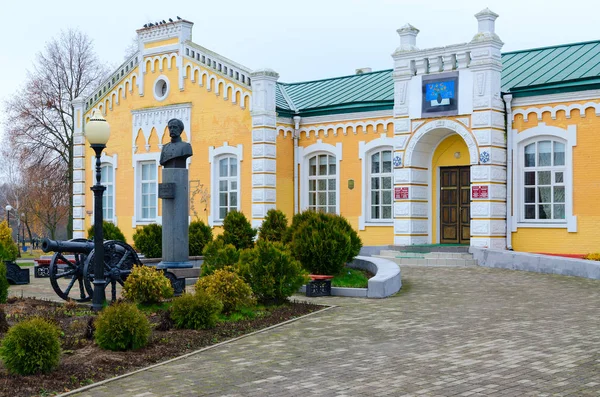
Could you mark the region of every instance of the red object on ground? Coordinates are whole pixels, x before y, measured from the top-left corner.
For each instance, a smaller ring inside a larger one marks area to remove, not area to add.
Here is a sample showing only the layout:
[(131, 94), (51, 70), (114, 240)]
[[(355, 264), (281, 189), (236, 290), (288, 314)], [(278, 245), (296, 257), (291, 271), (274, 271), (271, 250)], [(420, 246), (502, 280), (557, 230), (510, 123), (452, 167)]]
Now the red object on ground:
[(585, 259), (583, 258), (587, 255), (585, 254), (563, 254), (545, 253), (537, 253), (539, 254), (553, 256), (557, 256), (570, 258), (579, 259)]
[(333, 278), (335, 276), (327, 275), (315, 275), (309, 274), (309, 277), (313, 280), (329, 280)]

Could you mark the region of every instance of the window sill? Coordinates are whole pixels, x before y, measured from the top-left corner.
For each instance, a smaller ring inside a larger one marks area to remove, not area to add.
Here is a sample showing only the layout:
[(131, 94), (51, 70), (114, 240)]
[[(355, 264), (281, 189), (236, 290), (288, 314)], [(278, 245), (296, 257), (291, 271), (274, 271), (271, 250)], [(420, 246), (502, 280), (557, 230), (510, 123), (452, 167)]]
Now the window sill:
[(566, 222), (564, 223), (531, 223), (517, 222), (517, 228), (562, 228), (566, 229), (568, 226)]
[(391, 222), (365, 222), (364, 226), (367, 227), (393, 227), (393, 221)]

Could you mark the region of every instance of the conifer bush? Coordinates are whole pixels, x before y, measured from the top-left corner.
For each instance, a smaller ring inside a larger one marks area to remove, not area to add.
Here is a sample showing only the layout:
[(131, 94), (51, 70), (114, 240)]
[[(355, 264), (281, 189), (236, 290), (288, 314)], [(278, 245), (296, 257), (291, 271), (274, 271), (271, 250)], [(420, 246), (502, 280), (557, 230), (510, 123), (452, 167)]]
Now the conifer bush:
[(125, 281), (123, 289), (123, 296), (127, 299), (139, 304), (148, 304), (159, 303), (161, 300), (173, 297), (174, 293), (171, 283), (162, 271), (150, 266), (139, 266), (135, 265), (130, 274)]
[(293, 216), (291, 225), (288, 228), (284, 234), (282, 242), (286, 244), (290, 244), (292, 240), (294, 234), (303, 222), (309, 219), (314, 218), (318, 218), (320, 214), (312, 210), (306, 210), (298, 213)]
[(226, 314), (244, 307), (253, 305), (256, 303), (252, 293), (251, 287), (237, 274), (229, 268), (217, 270), (211, 275), (201, 277), (196, 284), (196, 291), (204, 291), (218, 299), (223, 303), (223, 310)]
[(59, 364), (61, 351), (60, 342), (60, 330), (54, 325), (40, 318), (32, 318), (21, 322), (10, 328), (0, 345), (0, 357), (8, 371), (15, 374), (26, 375), (49, 372)]
[(142, 253), (147, 258), (162, 258), (162, 226), (157, 224), (149, 224), (137, 229), (133, 236), (135, 249)]
[(101, 349), (116, 351), (135, 350), (147, 345), (151, 330), (149, 321), (145, 315), (132, 303), (116, 303), (104, 309), (99, 315), (94, 322), (95, 328), (95, 341)]
[[(103, 221), (103, 240), (115, 240), (119, 241), (126, 242), (126, 240), (122, 232), (119, 227), (111, 222)], [(87, 232), (88, 239), (94, 239), (94, 225), (91, 225)]]
[(189, 256), (198, 256), (202, 255), (202, 252), (207, 243), (212, 242), (213, 236), (211, 227), (207, 225), (201, 221), (195, 221), (190, 223), (189, 228)]
[(358, 243), (353, 241), (351, 234), (352, 229), (345, 220), (340, 220), (338, 214), (314, 213), (303, 216), (304, 220), (299, 222), (293, 233), (290, 244), (292, 253), (296, 259), (300, 261), (303, 267), (312, 274), (329, 275), (335, 275), (342, 271), (346, 263), (352, 260), (357, 252)]
[(239, 259), (239, 252), (233, 245), (224, 243), (223, 239), (216, 239), (206, 245), (203, 251), (204, 259), (201, 269), (201, 275), (206, 276), (212, 274), (215, 270), (222, 269), (227, 266), (232, 266), (236, 265)]
[(240, 255), (240, 260), (238, 266), (238, 272), (250, 286), (258, 300), (265, 303), (281, 303), (296, 292), (302, 285), (308, 281), (307, 273), (302, 267), (299, 261), (293, 258), (287, 247), (281, 243), (273, 243), (269, 241), (259, 240), (255, 248), (251, 250), (244, 250)]
[(274, 242), (282, 242), (286, 233), (288, 226), (288, 221), (286, 215), (280, 210), (271, 209), (267, 213), (265, 218), (259, 230), (259, 240), (264, 240)]
[(17, 260), (18, 252), (18, 248), (12, 238), (12, 230), (6, 221), (2, 221), (0, 224), (0, 260), (11, 261)]
[(252, 248), (254, 245), (254, 239), (258, 230), (253, 228), (248, 220), (243, 213), (234, 210), (227, 213), (227, 214), (223, 222), (223, 234), (219, 237), (223, 239), (225, 244), (231, 244), (239, 250), (240, 249)]
[(197, 290), (195, 294), (186, 293), (179, 297), (174, 299), (170, 311), (170, 315), (171, 319), (177, 328), (192, 329), (207, 329), (212, 328), (217, 324), (219, 314), (223, 308), (222, 302), (215, 297), (207, 293), (203, 290)]

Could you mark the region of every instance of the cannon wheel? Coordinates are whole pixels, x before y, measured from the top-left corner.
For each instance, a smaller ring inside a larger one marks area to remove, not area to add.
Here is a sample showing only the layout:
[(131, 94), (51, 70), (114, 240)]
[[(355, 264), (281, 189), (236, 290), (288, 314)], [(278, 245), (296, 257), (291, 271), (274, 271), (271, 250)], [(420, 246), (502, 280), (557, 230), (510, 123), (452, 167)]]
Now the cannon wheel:
[[(117, 283), (122, 287), (125, 281), (131, 272), (134, 265), (142, 265), (134, 249), (129, 245), (123, 242), (115, 240), (104, 241), (104, 277), (106, 282), (105, 287), (111, 284), (111, 301), (116, 301)], [(84, 274), (86, 275), (85, 279), (90, 283), (90, 289), (94, 279), (94, 274), (95, 258), (94, 251), (92, 251), (85, 262)]]
[[(86, 255), (81, 253), (73, 253), (74, 259), (68, 259), (65, 255), (72, 255), (67, 252), (56, 252), (53, 256), (49, 268), (49, 276), (51, 285), (56, 294), (64, 300), (74, 300), (78, 302), (86, 302), (92, 299), (92, 290), (91, 285), (84, 275), (84, 267)], [(79, 297), (69, 296), (76, 283), (79, 290)], [(69, 240), (71, 242), (85, 242), (90, 241), (82, 238)]]

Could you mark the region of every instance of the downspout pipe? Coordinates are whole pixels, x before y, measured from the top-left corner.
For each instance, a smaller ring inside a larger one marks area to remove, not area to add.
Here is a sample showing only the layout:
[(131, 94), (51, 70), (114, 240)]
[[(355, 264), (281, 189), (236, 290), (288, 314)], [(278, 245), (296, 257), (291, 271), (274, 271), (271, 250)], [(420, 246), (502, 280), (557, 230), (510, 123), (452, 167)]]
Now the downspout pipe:
[(297, 158), (298, 154), (298, 143), (300, 131), (300, 126), (301, 116), (294, 116), (293, 119), (294, 123), (293, 142), (293, 158), (294, 174), (293, 178), (294, 184), (294, 214), (298, 214), (299, 210), (298, 180), (299, 179), (298, 172)]
[(512, 129), (512, 121), (513, 119), (511, 101), (512, 103), (512, 94), (503, 93), (502, 97), (504, 101), (505, 108), (506, 122), (507, 158), (507, 196), (506, 203), (507, 207), (506, 228), (506, 239), (507, 249), (513, 251), (512, 242), (512, 225), (514, 220), (512, 212), (513, 200), (513, 152)]

